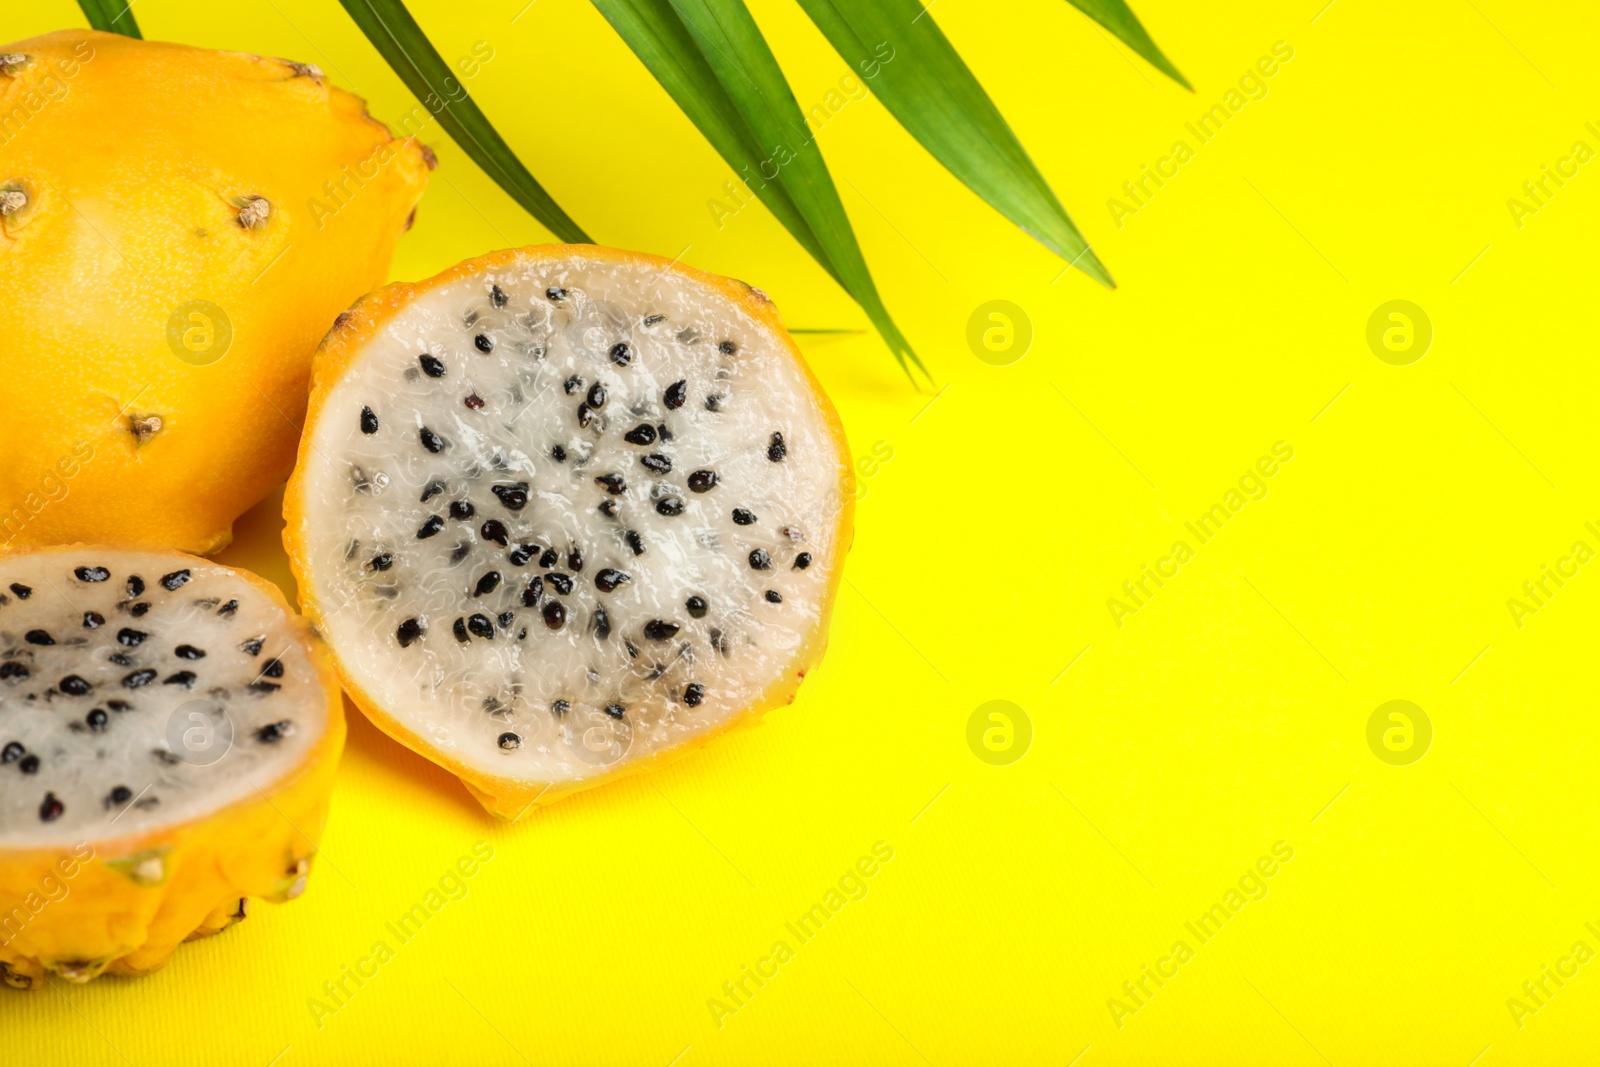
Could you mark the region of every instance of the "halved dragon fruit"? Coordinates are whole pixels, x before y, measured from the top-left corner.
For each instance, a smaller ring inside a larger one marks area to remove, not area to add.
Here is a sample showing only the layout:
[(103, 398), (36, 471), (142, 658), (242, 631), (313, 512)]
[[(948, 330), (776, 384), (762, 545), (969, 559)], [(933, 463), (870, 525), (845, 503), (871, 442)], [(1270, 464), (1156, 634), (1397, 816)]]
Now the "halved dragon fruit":
[(341, 317), (320, 352), (300, 461), (286, 497), (286, 543), (300, 582), (302, 605), (329, 641), (353, 699), (386, 732), (460, 776), (486, 807), (506, 818), (700, 740), (753, 713), (792, 700), (801, 677), (818, 660), (851, 531), (850, 463), (838, 418), (764, 293), (654, 257), (580, 245), (510, 250), (467, 262), (426, 282), (381, 289)]
[(304, 891), (345, 734), (338, 682), (319, 642), (272, 584), (181, 553), (73, 546), (0, 556), (0, 980), (22, 988), (41, 986), (46, 971), (77, 982), (103, 973), (140, 974), (162, 967), (181, 940), (216, 932), (244, 915), (247, 897), (289, 900)]

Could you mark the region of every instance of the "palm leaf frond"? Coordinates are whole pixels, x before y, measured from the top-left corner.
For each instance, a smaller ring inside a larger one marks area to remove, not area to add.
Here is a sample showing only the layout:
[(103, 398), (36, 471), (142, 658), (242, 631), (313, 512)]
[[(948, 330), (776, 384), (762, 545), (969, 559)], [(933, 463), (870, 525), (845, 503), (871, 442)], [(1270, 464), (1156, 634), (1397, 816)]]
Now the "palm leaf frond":
[(1183, 87), (1192, 91), (1192, 86), (1155, 44), (1139, 20), (1123, 0), (1068, 0), (1072, 5), (1115, 35), (1134, 51)]
[(99, 31), (116, 33), (136, 39), (141, 39), (141, 33), (132, 12), (132, 6), (129, 0), (79, 0), (79, 5), (92, 28)]

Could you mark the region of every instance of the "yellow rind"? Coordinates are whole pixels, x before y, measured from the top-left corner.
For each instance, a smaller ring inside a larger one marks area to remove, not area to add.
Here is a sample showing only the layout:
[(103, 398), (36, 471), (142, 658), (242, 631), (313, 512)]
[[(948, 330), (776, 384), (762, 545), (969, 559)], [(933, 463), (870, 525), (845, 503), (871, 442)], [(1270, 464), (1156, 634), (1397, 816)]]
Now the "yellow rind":
[[(295, 615), (277, 586), (248, 572), (233, 570), (283, 609), (322, 681), (327, 704), (328, 728), (302, 764), (256, 796), (182, 825), (149, 833), (55, 848), (0, 850), (0, 981), (18, 988), (42, 989), (47, 972), (70, 982), (87, 982), (103, 972), (127, 976), (144, 975), (163, 968), (180, 942), (222, 930), (244, 897), (280, 902), (299, 895), (319, 842), (347, 729), (337, 676), (324, 645), (305, 620)], [(139, 885), (117, 861), (151, 852), (162, 856), (164, 878), (157, 885)], [(39, 550), (58, 554), (109, 547), (76, 545)], [(213, 567), (221, 565), (172, 552), (173, 559)], [(0, 553), (0, 561), (25, 553)]]
[(309, 572), (310, 541), (315, 535), (308, 522), (306, 472), (317, 422), (331, 393), (378, 331), (403, 308), (432, 289), (526, 261), (581, 257), (602, 262), (642, 264), (697, 280), (730, 299), (762, 326), (801, 368), (826, 419), (840, 455), (839, 480), (842, 502), (836, 532), (837, 558), (816, 624), (780, 678), (740, 714), (694, 740), (573, 783), (531, 783), (485, 774), (438, 750), (376, 702), (343, 664), (336, 646), (332, 648), (334, 661), (349, 697), (372, 722), (398, 742), (456, 775), (474, 798), (491, 813), (510, 820), (576, 792), (662, 765), (699, 747), (732, 728), (753, 723), (767, 710), (792, 703), (805, 674), (819, 662), (826, 648), (829, 622), (843, 573), (843, 561), (852, 540), (854, 504), (853, 469), (843, 425), (829, 398), (788, 332), (768, 296), (743, 282), (700, 271), (657, 256), (586, 245), (545, 245), (503, 250), (468, 260), (420, 282), (392, 284), (366, 296), (338, 318), (319, 349), (313, 364), (313, 384), (298, 464), (286, 490), (284, 544), (298, 585), (301, 609), (323, 633), (327, 631)]
[[(24, 191), (28, 206), (0, 220), (0, 269), (7, 290), (0, 304), (0, 423), (7, 427), (6, 462), (0, 466), (0, 548), (93, 541), (210, 553), (228, 544), (233, 520), (286, 477), (292, 465), (315, 346), (338, 311), (385, 279), (395, 246), (425, 187), (433, 156), (413, 138), (398, 139), (367, 114), (363, 102), (282, 60), (82, 30), (64, 30), (0, 47), (31, 59), (0, 77), (0, 184)], [(180, 312), (193, 301), (209, 301), (231, 321), (232, 343), (218, 359), (169, 343), (169, 328), (200, 324)], [(271, 214), (258, 228), (241, 227), (238, 210), (250, 196), (268, 200)], [(161, 430), (141, 439), (132, 424), (155, 414)]]

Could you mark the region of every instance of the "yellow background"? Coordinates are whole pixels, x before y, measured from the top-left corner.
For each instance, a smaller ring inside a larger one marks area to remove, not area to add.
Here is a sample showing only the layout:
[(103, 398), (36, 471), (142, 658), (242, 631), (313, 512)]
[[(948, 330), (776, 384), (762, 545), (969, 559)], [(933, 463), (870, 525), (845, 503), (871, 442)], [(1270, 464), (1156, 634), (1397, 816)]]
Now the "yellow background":
[[(819, 136), (886, 299), (938, 382), (914, 393), (871, 333), (801, 339), (861, 455), (893, 450), (866, 486), (828, 657), (792, 707), (657, 774), (578, 796), (512, 827), (493, 822), (451, 778), (356, 719), (311, 892), (179, 955), (159, 976), (0, 997), (0, 1058), (28, 1064), (352, 1063), (725, 1064), (1546, 1064), (1592, 1062), (1600, 1025), (1600, 962), (1592, 961), (1519, 1027), (1506, 1002), (1600, 925), (1595, 632), (1600, 563), (1590, 563), (1519, 629), (1506, 602), (1598, 525), (1593, 238), (1600, 218), (1600, 163), (1591, 162), (1519, 229), (1506, 202), (1581, 139), (1600, 149), (1596, 17), (1588, 6), (1486, 0), (1185, 3), (1142, 0), (1136, 9), (1198, 91), (1174, 87), (1059, 0), (943, 0), (933, 8), (1122, 287), (1112, 294), (1071, 272), (951, 179), (871, 100), (849, 103)], [(732, 175), (587, 3), (573, 0), (414, 3), (446, 59), (495, 49), (469, 88), (554, 196), (602, 242), (673, 256), (763, 286), (797, 328), (860, 328), (866, 320), (758, 205), (718, 225), (707, 205)], [(333, 0), (137, 3), (146, 36), (311, 60), (393, 120), (413, 102)], [(548, 237), (436, 130), (440, 165), (393, 275), (420, 278), (476, 253)], [(308, 1004), (481, 839), (495, 858), (343, 1008), (318, 1024)], [(752, 6), (807, 108), (847, 70), (792, 2), (763, 0)], [(1433, 722), (1432, 749), (1409, 767), (1381, 763), (1365, 741), (1368, 717), (1390, 699), (1413, 700)], [(1425, 308), (1436, 335), (1419, 363), (1392, 367), (1368, 350), (1367, 317), (1392, 298)], [(1035, 340), (1020, 362), (991, 367), (967, 347), (968, 316), (991, 298), (1025, 308)], [(1024, 708), (1034, 739), (1020, 762), (992, 767), (967, 747), (968, 716), (996, 698)], [(1295, 455), (1209, 545), (1184, 531), (1279, 440)], [(1184, 130), (1279, 40), (1295, 54), (1208, 145)], [(895, 855), (808, 945), (784, 930), (880, 840)], [(1295, 853), (1208, 945), (1185, 931), (1279, 840)], [(273, 499), (250, 514), (225, 558), (288, 584)], [(1106, 603), (1182, 537), (1197, 555), (1119, 629)], [(1196, 156), (1119, 228), (1106, 203), (1181, 138)], [(1120, 1028), (1106, 1003), (1182, 938), (1196, 955)], [(796, 956), (720, 1027), (706, 1003), (782, 938)], [(67, 0), (8, 4), (4, 34), (16, 39), (83, 20)]]

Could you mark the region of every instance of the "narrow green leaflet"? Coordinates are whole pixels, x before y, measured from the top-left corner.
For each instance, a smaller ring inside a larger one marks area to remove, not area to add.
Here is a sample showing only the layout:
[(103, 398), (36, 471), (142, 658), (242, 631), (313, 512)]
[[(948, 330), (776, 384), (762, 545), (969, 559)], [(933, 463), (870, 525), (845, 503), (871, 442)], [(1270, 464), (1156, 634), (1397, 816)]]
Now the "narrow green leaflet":
[(134, 17), (129, 0), (79, 0), (79, 4), (92, 29), (116, 33), (141, 40), (141, 34)]
[(412, 17), (402, 0), (339, 0), (345, 9), (406, 85), (470, 157), (520, 205), (566, 243), (592, 243), (591, 239), (552, 199), (495, 130)]
[(941, 163), (984, 200), (1069, 263), (1109, 287), (1115, 284), (981, 85), (918, 0), (799, 0), (800, 4), (854, 72), (869, 86), (895, 118)]
[(741, 0), (593, 0), (597, 7), (716, 149), (807, 250), (862, 307), (904, 369), (909, 361), (922, 370), (921, 362), (891, 318), (878, 293), (826, 165), (776, 59)]
[(1113, 33), (1129, 47), (1179, 84), (1192, 91), (1192, 86), (1155, 44), (1141, 23), (1123, 0), (1068, 0), (1073, 6)]

